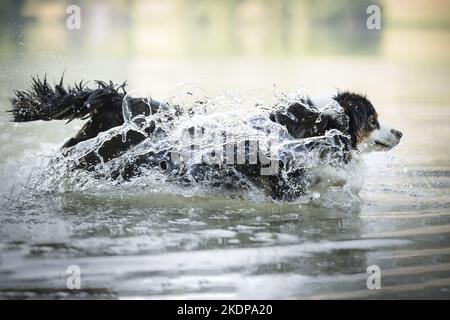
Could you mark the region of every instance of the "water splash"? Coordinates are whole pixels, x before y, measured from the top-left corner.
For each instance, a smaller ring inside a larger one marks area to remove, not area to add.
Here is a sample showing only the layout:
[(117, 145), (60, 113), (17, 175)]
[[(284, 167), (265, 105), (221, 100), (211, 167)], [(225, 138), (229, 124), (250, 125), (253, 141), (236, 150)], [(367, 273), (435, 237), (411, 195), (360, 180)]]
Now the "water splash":
[[(27, 188), (40, 192), (59, 192), (89, 190), (107, 190), (114, 188), (144, 189), (156, 193), (175, 193), (187, 196), (207, 194), (255, 199), (268, 199), (263, 190), (244, 174), (226, 163), (225, 159), (219, 159), (218, 166), (203, 170), (201, 180), (198, 176), (198, 165), (219, 148), (225, 148), (224, 135), (228, 144), (238, 145), (245, 140), (256, 140), (264, 147), (271, 147), (272, 156), (288, 165), (280, 175), (281, 179), (290, 179), (289, 175), (300, 168), (308, 170), (296, 180), (291, 179), (293, 191), (297, 182), (307, 189), (313, 188), (297, 201), (301, 203), (308, 201), (333, 206), (339, 201), (339, 194), (346, 194), (344, 203), (357, 203), (362, 182), (358, 179), (361, 168), (358, 159), (343, 167), (342, 162), (347, 152), (339, 140), (343, 134), (336, 130), (330, 130), (324, 136), (298, 140), (292, 139), (285, 127), (270, 120), (269, 116), (274, 107), (284, 109), (289, 117), (287, 107), (295, 102), (304, 103), (308, 98), (305, 88), (291, 94), (275, 93), (263, 98), (229, 91), (215, 97), (207, 97), (201, 89), (183, 83), (165, 102), (157, 102), (146, 90), (132, 90), (125, 96), (123, 103), (124, 125), (101, 133), (95, 138), (82, 142), (71, 148), (57, 152), (46, 164), (36, 168)], [(144, 133), (151, 127), (152, 133), (146, 139), (123, 154), (109, 161), (104, 161), (98, 151), (103, 144), (119, 134), (125, 138), (127, 131), (131, 129)], [(155, 155), (156, 165), (142, 167), (136, 177), (124, 178), (123, 173), (127, 168), (127, 164), (135, 162), (141, 157), (150, 154)], [(91, 170), (79, 170), (79, 159), (93, 151), (102, 160)], [(174, 169), (170, 162), (171, 150), (182, 150), (188, 148), (193, 149), (193, 153)], [(342, 108), (336, 103), (328, 103), (321, 112), (343, 114)], [(194, 148), (186, 133), (193, 128), (201, 130), (201, 135), (196, 136)], [(139, 107), (132, 102), (141, 97)], [(157, 111), (152, 107), (158, 103)], [(314, 193), (322, 196), (314, 198)]]

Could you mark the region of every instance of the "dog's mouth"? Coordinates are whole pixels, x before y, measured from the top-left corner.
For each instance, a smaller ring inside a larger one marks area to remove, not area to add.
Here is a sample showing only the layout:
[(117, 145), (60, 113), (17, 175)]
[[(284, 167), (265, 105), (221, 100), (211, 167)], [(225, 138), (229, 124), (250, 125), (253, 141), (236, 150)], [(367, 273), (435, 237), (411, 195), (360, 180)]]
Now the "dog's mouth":
[(366, 139), (362, 141), (362, 142), (358, 148), (359, 150), (364, 152), (379, 151), (386, 151), (390, 150), (399, 144), (401, 137), (402, 136), (400, 132), (385, 126), (380, 126), (380, 128), (372, 131)]
[(390, 149), (392, 148), (397, 144), (399, 143), (393, 144), (389, 144), (379, 141), (380, 140), (376, 140), (372, 143), (376, 146), (380, 147), (384, 149)]
[(361, 152), (381, 151), (387, 151), (393, 148), (397, 143), (391, 143), (393, 144), (379, 140), (366, 141), (365, 142), (359, 145), (358, 150), (363, 151)]

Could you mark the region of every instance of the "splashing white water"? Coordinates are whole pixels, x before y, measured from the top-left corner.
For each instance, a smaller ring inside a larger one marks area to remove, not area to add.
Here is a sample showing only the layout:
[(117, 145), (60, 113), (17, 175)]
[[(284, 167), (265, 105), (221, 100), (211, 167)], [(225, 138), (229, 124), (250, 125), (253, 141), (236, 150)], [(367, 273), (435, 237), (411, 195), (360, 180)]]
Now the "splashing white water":
[[(130, 98), (142, 97), (149, 106), (152, 100), (148, 92), (141, 90), (133, 90), (124, 98), (123, 107), (125, 124), (102, 133), (92, 139), (80, 143), (64, 152), (60, 152), (33, 169), (33, 173), (25, 188), (41, 192), (58, 192), (86, 190), (107, 190), (111, 188), (142, 188), (149, 192), (176, 193), (188, 196), (203, 194), (228, 195), (233, 197), (257, 199), (266, 199), (264, 191), (257, 187), (244, 175), (234, 169), (219, 162), (219, 170), (208, 171), (202, 180), (196, 178), (196, 165), (217, 150), (217, 146), (224, 147), (222, 138), (226, 136), (226, 142), (236, 145), (245, 140), (256, 140), (265, 147), (270, 146), (273, 155), (284, 161), (288, 158), (292, 168), (281, 174), (287, 176), (290, 170), (307, 167), (308, 171), (305, 179), (320, 181), (298, 202), (311, 201), (332, 206), (339, 202), (340, 195), (346, 194), (344, 203), (359, 202), (358, 194), (362, 184), (362, 167), (358, 158), (345, 166), (339, 165), (334, 157), (322, 159), (319, 155), (323, 150), (316, 147), (310, 150), (306, 145), (324, 141), (338, 150), (338, 154), (344, 152), (343, 147), (335, 144), (334, 138), (342, 133), (332, 129), (321, 137), (298, 140), (292, 139), (284, 126), (270, 120), (269, 115), (274, 106), (281, 109), (295, 103), (307, 100), (306, 88), (289, 95), (277, 93), (265, 98), (228, 92), (209, 99), (201, 89), (183, 84), (167, 101), (160, 103), (158, 112), (151, 113), (150, 105), (148, 115), (135, 114), (129, 103)], [(199, 146), (188, 159), (183, 159), (182, 168), (177, 168), (179, 175), (169, 175), (159, 166), (141, 168), (141, 173), (130, 179), (123, 179), (120, 175), (113, 177), (112, 173), (121, 172), (126, 165), (141, 156), (152, 153), (168, 158), (170, 155), (168, 150), (180, 150), (191, 147), (192, 140), (186, 141), (186, 133), (191, 128), (201, 128), (202, 134), (196, 137), (195, 143)], [(119, 133), (125, 138), (125, 133), (131, 128), (144, 134), (150, 124), (156, 127), (149, 137), (120, 156), (107, 162), (102, 161), (91, 171), (77, 169), (78, 159), (92, 150), (98, 151), (101, 145)], [(338, 103), (330, 103), (320, 108), (325, 112), (340, 112)], [(217, 188), (226, 178), (232, 176), (231, 182), (236, 188)]]

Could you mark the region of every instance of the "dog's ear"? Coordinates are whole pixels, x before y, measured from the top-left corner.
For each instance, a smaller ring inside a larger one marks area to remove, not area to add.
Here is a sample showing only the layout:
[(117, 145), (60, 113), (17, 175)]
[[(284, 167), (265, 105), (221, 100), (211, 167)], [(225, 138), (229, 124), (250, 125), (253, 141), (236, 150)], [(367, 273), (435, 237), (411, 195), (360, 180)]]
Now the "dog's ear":
[(327, 118), (321, 117), (321, 113), (316, 109), (305, 103), (297, 102), (288, 106), (284, 106), (272, 113), (270, 117), (272, 121), (276, 122), (286, 127), (291, 136), (297, 139), (305, 138), (324, 134), (327, 123)]
[(326, 108), (323, 110), (319, 110), (310, 105), (303, 103), (294, 103), (286, 107), (280, 108), (275, 112), (271, 114), (271, 120), (280, 124), (286, 127), (290, 135), (297, 139), (324, 135), (327, 130), (336, 129), (346, 134), (349, 127), (349, 120), (344, 111), (337, 110), (337, 108)]
[(332, 129), (335, 129), (345, 134), (347, 134), (349, 127), (349, 118), (344, 108), (335, 102), (325, 105), (321, 110), (321, 116), (325, 132)]
[(365, 95), (351, 92), (347, 91), (340, 91), (334, 98), (344, 110), (349, 120), (349, 124), (348, 133), (351, 137), (352, 145), (353, 148), (356, 148), (358, 137), (364, 130), (367, 124), (368, 119), (370, 115), (375, 113), (375, 109), (371, 103)]

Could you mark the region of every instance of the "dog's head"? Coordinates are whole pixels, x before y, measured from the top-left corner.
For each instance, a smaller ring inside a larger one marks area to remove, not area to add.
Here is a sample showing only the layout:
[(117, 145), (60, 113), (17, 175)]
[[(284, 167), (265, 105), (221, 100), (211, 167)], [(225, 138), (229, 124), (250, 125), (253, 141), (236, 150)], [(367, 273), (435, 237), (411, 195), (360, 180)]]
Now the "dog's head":
[(370, 101), (365, 96), (349, 92), (339, 92), (334, 98), (344, 109), (345, 113), (349, 118), (349, 132), (346, 132), (351, 136), (352, 142), (352, 147), (364, 152), (379, 151), (385, 151), (391, 149), (399, 143), (402, 136), (401, 132), (384, 125), (379, 122), (378, 115)]

